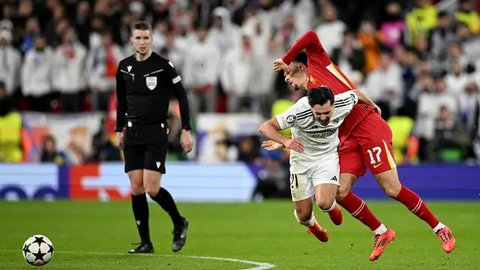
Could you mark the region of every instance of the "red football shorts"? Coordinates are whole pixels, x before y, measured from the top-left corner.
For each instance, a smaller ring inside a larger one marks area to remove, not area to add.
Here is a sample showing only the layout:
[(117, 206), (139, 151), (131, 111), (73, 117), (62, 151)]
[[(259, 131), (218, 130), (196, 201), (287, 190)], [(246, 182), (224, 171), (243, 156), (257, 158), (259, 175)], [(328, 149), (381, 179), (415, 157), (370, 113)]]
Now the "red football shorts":
[(372, 112), (355, 127), (347, 138), (339, 148), (340, 173), (350, 173), (359, 176), (363, 176), (368, 168), (373, 175), (391, 170), (396, 167), (395, 161), (392, 149), (392, 133), (390, 128), (386, 122), (381, 117), (378, 113)]

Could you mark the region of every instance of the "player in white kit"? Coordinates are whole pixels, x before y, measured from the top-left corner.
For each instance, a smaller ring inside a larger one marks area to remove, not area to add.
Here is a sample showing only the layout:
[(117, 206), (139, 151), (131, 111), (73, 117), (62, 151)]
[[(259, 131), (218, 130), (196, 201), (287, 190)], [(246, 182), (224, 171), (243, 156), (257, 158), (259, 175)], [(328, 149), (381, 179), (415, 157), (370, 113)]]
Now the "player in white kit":
[[(313, 234), (322, 242), (328, 241), (327, 231), (318, 224), (312, 211), (313, 207), (312, 198), (315, 194), (315, 202), (320, 209), (325, 212), (336, 210), (341, 214), (337, 206), (335, 198), (339, 184), (339, 159), (337, 150), (339, 143), (338, 128), (357, 102), (375, 106), (374, 102), (359, 90), (348, 91), (334, 96), (332, 90), (326, 86), (320, 86), (309, 91), (307, 96), (300, 99), (285, 112), (272, 118), (261, 125), (259, 131), (271, 140), (282, 143), (284, 147), (291, 149), (290, 154), (290, 182), (291, 194), (295, 209), (294, 214), (298, 222), (307, 227), (307, 231)], [(292, 128), (292, 138), (285, 137), (279, 131), (288, 128)]]

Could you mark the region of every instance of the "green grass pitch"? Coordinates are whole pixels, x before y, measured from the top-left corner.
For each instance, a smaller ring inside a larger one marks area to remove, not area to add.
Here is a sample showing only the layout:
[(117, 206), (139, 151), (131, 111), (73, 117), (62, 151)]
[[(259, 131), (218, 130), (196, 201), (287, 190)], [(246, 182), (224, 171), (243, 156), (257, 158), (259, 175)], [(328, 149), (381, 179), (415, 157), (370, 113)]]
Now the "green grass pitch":
[(291, 202), (286, 200), (257, 203), (179, 203), (179, 209), (191, 222), (186, 246), (178, 253), (171, 252), (172, 226), (168, 217), (156, 204), (150, 203), (150, 227), (156, 253), (151, 255), (130, 255), (126, 253), (138, 239), (129, 202), (82, 202), (62, 201), (48, 202), (36, 201), (0, 202), (0, 269), (34, 269), (22, 258), (21, 247), (28, 236), (39, 233), (48, 236), (55, 246), (55, 254), (52, 261), (40, 269), (336, 269), (449, 269), (480, 269), (480, 202), (428, 202), (429, 206), (443, 222), (450, 226), (457, 240), (457, 248), (451, 254), (445, 255), (437, 238), (426, 224), (407, 211), (402, 204), (392, 201), (368, 201), (373, 212), (388, 226), (396, 230), (397, 238), (387, 248), (378, 261), (370, 262), (368, 258), (373, 246), (372, 232), (344, 211), (344, 223), (338, 227), (332, 224), (326, 214), (316, 211), (317, 219), (328, 230), (330, 239), (328, 243), (321, 243), (312, 236), (308, 235), (303, 227), (297, 224), (294, 218)]

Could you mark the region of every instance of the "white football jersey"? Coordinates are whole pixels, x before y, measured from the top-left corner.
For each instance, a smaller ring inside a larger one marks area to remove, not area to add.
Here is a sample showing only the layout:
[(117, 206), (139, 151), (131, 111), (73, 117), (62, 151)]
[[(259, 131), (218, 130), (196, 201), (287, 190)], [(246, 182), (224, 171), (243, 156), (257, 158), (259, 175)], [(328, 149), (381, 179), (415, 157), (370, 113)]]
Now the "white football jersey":
[(357, 95), (352, 91), (348, 91), (340, 94), (335, 95), (334, 110), (333, 114), (328, 125), (324, 126), (314, 116), (312, 109), (308, 102), (308, 97), (304, 97), (299, 100), (285, 112), (276, 116), (281, 129), (292, 128), (292, 136), (304, 143), (304, 152), (291, 151), (290, 158), (291, 173), (302, 173), (308, 170), (314, 164), (330, 158), (334, 155), (338, 155), (337, 148), (339, 143), (338, 132), (339, 127), (353, 107), (358, 101)]

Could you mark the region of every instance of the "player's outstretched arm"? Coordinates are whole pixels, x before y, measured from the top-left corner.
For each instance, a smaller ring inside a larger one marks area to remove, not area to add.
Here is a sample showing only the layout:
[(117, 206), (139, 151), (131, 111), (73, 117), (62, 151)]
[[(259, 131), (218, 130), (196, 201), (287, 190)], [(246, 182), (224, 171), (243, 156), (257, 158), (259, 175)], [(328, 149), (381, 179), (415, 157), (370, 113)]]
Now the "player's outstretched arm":
[(309, 30), (299, 37), (296, 41), (282, 58), (284, 63), (290, 64), (293, 60), (302, 50), (306, 50), (307, 55), (320, 54), (324, 53), (323, 47), (316, 32), (312, 30)]
[(276, 118), (275, 117), (262, 123), (259, 129), (259, 132), (268, 138), (281, 144), (287, 148), (291, 149), (295, 151), (300, 152), (304, 150), (304, 146), (302, 142), (296, 139), (292, 138), (288, 138), (283, 135), (279, 132), (280, 126)]

